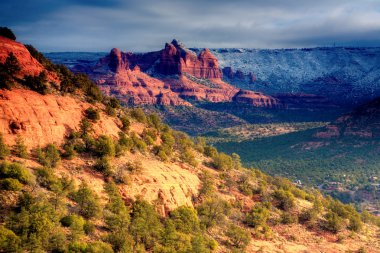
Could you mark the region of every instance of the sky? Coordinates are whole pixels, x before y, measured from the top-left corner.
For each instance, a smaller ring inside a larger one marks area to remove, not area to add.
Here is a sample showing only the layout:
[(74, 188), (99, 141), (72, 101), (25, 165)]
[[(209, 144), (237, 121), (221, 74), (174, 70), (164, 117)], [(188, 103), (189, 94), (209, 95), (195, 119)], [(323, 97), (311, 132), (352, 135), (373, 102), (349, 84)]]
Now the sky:
[(326, 46), (380, 46), (380, 0), (216, 0), (79, 0), (0, 0), (0, 26), (7, 26), (14, 31), (19, 41), (33, 45), (42, 52), (77, 51), (93, 52), (98, 51), (106, 52), (115, 47), (128, 51), (151, 51), (163, 48), (164, 43), (176, 38), (189, 47), (230, 48), (292, 48)]

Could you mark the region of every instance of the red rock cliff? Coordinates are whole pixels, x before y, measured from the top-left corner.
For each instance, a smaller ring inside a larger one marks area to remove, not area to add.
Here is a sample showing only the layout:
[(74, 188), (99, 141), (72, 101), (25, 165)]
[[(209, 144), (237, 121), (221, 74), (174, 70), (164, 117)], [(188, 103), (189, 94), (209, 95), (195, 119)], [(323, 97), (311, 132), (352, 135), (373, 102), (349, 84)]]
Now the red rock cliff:
[(216, 57), (207, 49), (205, 49), (197, 56), (195, 52), (192, 51), (185, 48), (184, 45), (175, 40), (174, 40), (169, 44), (167, 43), (161, 53), (160, 61), (157, 67), (159, 72), (165, 75), (171, 75), (176, 74), (181, 75), (185, 73), (193, 76), (197, 78), (210, 79), (218, 79), (222, 78), (222, 72), (219, 68), (218, 61)]
[(44, 69), (47, 73), (47, 77), (49, 81), (59, 84), (60, 80), (55, 73), (47, 71), (36, 59), (32, 57), (28, 50), (23, 44), (13, 40), (0, 36), (0, 63), (4, 63), (11, 52), (17, 59), (22, 70), (17, 75), (22, 78), (27, 75), (38, 76)]

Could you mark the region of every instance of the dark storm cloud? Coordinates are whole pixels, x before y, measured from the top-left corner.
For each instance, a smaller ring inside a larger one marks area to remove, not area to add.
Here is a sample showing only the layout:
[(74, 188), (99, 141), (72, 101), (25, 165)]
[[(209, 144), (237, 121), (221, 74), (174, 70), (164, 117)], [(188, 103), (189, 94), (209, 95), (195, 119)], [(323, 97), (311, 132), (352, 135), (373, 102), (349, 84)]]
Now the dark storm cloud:
[(33, 0), (16, 1), (2, 0), (0, 4), (0, 23), (10, 27), (16, 32), (19, 40), (36, 45), (42, 51), (106, 51), (115, 46), (124, 50), (139, 51), (160, 49), (164, 42), (176, 37), (185, 42), (187, 46), (206, 47), (254, 47), (268, 48), (323, 46), (332, 45), (380, 46), (380, 1), (368, 0), (321, 0), (317, 1), (303, 0), (268, 0), (264, 1), (250, 0), (175, 0), (141, 0), (137, 1), (107, 0)]

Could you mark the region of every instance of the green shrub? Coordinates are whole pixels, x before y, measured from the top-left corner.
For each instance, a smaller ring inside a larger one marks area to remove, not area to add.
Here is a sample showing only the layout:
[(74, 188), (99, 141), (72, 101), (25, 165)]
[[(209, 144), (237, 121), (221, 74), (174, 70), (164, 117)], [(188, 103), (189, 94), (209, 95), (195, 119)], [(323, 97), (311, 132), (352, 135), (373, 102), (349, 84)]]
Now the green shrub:
[(28, 158), (28, 153), (27, 148), (24, 142), (24, 141), (20, 135), (18, 135), (16, 139), (15, 144), (13, 147), (13, 152), (14, 150), (15, 155), (21, 158)]
[(122, 123), (122, 127), (121, 129), (125, 132), (129, 131), (131, 123), (130, 122), (129, 118), (125, 115), (124, 115), (120, 117), (120, 119)]
[(73, 242), (71, 242), (68, 246), (69, 252), (72, 253), (86, 253), (87, 251), (87, 244), (83, 242), (75, 241)]
[(53, 168), (57, 167), (57, 166), (61, 160), (60, 154), (58, 149), (57, 148), (54, 144), (49, 144), (43, 149), (38, 148), (36, 154), (37, 152), (37, 156), (38, 162), (44, 166), (51, 168)]
[(348, 229), (355, 232), (359, 232), (362, 229), (363, 225), (363, 224), (359, 215), (359, 214), (355, 215), (351, 215), (349, 218), (349, 220)]
[(86, 253), (112, 253), (114, 252), (110, 244), (100, 241), (96, 241), (94, 242), (89, 242), (87, 247), (86, 249)]
[(279, 209), (283, 210), (288, 211), (294, 207), (295, 205), (295, 199), (292, 193), (291, 192), (280, 189), (275, 191), (274, 191), (272, 195), (276, 205)]
[(306, 210), (305, 210), (301, 213), (299, 217), (299, 221), (303, 223), (307, 223), (308, 225), (312, 226), (316, 225), (318, 217), (318, 212), (315, 208), (311, 208)]
[(79, 214), (86, 218), (91, 218), (95, 217), (99, 215), (100, 207), (99, 200), (98, 198), (92, 190), (84, 183), (82, 183), (77, 191), (72, 194), (72, 199), (77, 202)]
[(6, 178), (4, 179), (0, 179), (0, 189), (4, 190), (13, 191), (19, 191), (21, 190), (23, 186), (17, 179), (10, 178)]
[(282, 212), (280, 219), (281, 219), (281, 223), (286, 224), (290, 224), (297, 223), (298, 221), (298, 217), (296, 215), (286, 212)]
[(0, 36), (2, 36), (12, 40), (16, 40), (16, 37), (12, 30), (7, 27), (0, 27)]
[(8, 73), (5, 69), (4, 64), (1, 64), (0, 62), (0, 89), (6, 89), (10, 90), (15, 85), (15, 81), (12, 76), (8, 74)]
[(95, 228), (96, 228), (94, 224), (91, 221), (87, 220), (86, 220), (84, 225), (83, 228), (86, 235), (91, 235), (95, 232)]
[(145, 128), (143, 131), (142, 135), (144, 139), (148, 138), (149, 137), (152, 141), (152, 143), (149, 145), (152, 145), (154, 141), (158, 140), (157, 139), (157, 135), (158, 133), (156, 129), (152, 128)]
[(20, 252), (21, 246), (21, 241), (19, 237), (12, 231), (0, 225), (0, 252)]
[(92, 124), (88, 118), (83, 118), (80, 123), (80, 131), (81, 137), (83, 137), (88, 136), (92, 131), (93, 133), (93, 129)]
[(178, 231), (189, 234), (190, 233), (195, 233), (199, 231), (200, 229), (200, 222), (197, 215), (196, 211), (192, 208), (185, 206), (181, 206), (174, 210), (170, 213), (170, 218), (175, 226), (177, 231)]
[(330, 211), (325, 214), (325, 219), (326, 219), (323, 225), (323, 227), (324, 229), (333, 233), (337, 233), (341, 231), (344, 228), (345, 224), (343, 218), (339, 217), (339, 215), (334, 212)]
[(36, 174), (37, 178), (37, 182), (38, 182), (40, 186), (44, 187), (51, 190), (52, 189), (54, 185), (58, 184), (58, 179), (54, 174), (53, 170), (51, 168), (45, 167), (37, 170)]
[(71, 215), (63, 216), (65, 217), (61, 218), (60, 223), (61, 223), (63, 227), (69, 227), (73, 224), (74, 220), (77, 216), (72, 214)]
[(240, 192), (247, 196), (251, 196), (253, 193), (253, 187), (250, 182), (250, 178), (249, 174), (243, 174), (239, 179), (238, 183), (238, 187)]
[(225, 232), (225, 234), (228, 239), (228, 244), (234, 248), (237, 249), (241, 250), (245, 250), (251, 240), (250, 232), (236, 225), (232, 224), (231, 225), (230, 224)]
[(210, 253), (214, 251), (217, 247), (217, 245), (216, 241), (207, 238), (207, 237), (200, 234), (198, 234), (191, 239), (191, 251), (189, 252), (199, 252)]
[(232, 158), (224, 153), (220, 153), (216, 155), (213, 158), (212, 166), (216, 169), (220, 170), (225, 171), (232, 169), (234, 166), (234, 164)]
[(113, 97), (109, 97), (108, 99), (109, 99), (107, 103), (106, 104), (112, 108), (113, 108), (117, 109), (121, 107), (120, 102), (117, 98)]
[(206, 145), (206, 139), (203, 137), (198, 137), (200, 136), (196, 137), (194, 141), (195, 147), (196, 150), (201, 153), (204, 153)]
[(226, 201), (218, 198), (212, 197), (214, 198), (207, 199), (198, 206), (197, 209), (201, 222), (201, 223), (206, 229), (210, 228), (214, 226), (218, 223), (222, 223), (227, 215), (229, 214), (231, 210), (231, 205)]
[(181, 152), (180, 157), (181, 160), (193, 166), (193, 167), (197, 167), (198, 165), (198, 163), (196, 159), (195, 160), (195, 155), (193, 151), (189, 148), (187, 148), (182, 151), (184, 152)]
[[(51, 71), (53, 71), (57, 69), (57, 71), (61, 70), (62, 66), (61, 64), (59, 67), (57, 67), (41, 53), (31, 45), (25, 45), (25, 46), (31, 55), (48, 70)], [(66, 66), (65, 68), (67, 71), (68, 72), (64, 72), (65, 76), (69, 74), (69, 73), (72, 74), (71, 71), (68, 70)]]
[(147, 121), (144, 111), (140, 108), (136, 108), (131, 110), (131, 116), (134, 118), (139, 122), (144, 123)]
[(133, 132), (131, 136), (132, 144), (133, 142), (132, 151), (136, 152), (137, 151), (141, 151), (139, 152), (145, 153), (147, 149), (147, 146), (144, 141), (143, 141)]
[(48, 93), (47, 76), (46, 71), (42, 71), (38, 76), (34, 76), (28, 75), (24, 77), (24, 85), (32, 90), (37, 92), (43, 95), (45, 95)]
[(142, 172), (143, 171), (143, 167), (141, 161), (135, 160), (137, 161), (131, 162), (127, 162), (125, 165), (125, 169), (129, 171), (130, 173), (134, 174), (138, 174)]
[(133, 143), (132, 139), (127, 137), (125, 133), (121, 132), (119, 132), (119, 137), (118, 144), (126, 150), (126, 151), (130, 151), (133, 145)]
[(211, 146), (205, 146), (204, 149), (204, 154), (209, 157), (213, 157), (217, 156), (218, 152), (216, 148)]
[(161, 121), (157, 114), (153, 113), (148, 116), (148, 122), (149, 126), (153, 127), (158, 130), (161, 128)]
[(155, 210), (154, 207), (147, 202), (143, 200), (137, 199), (133, 205), (133, 208), (131, 216), (132, 217), (130, 227), (130, 233), (136, 246), (138, 244), (142, 244), (145, 246), (145, 250), (153, 249), (153, 246), (157, 244), (163, 228), (158, 215)]
[(269, 209), (264, 205), (262, 204), (256, 204), (252, 209), (250, 213), (246, 214), (245, 221), (246, 224), (251, 227), (256, 228), (261, 226), (265, 226), (270, 215)]
[(30, 183), (31, 176), (30, 172), (20, 164), (18, 163), (10, 163), (4, 162), (0, 164), (0, 178), (11, 178), (16, 179), (20, 182), (26, 184)]
[(16, 58), (12, 52), (10, 52), (4, 64), (4, 68), (7, 73), (11, 76), (14, 77), (21, 69), (18, 59)]
[(111, 165), (108, 157), (102, 157), (98, 159), (97, 159), (95, 164), (94, 165), (94, 169), (102, 173), (106, 176), (111, 176), (113, 173), (113, 167)]
[(201, 177), (200, 176), (201, 182), (201, 187), (199, 191), (199, 197), (203, 198), (211, 196), (215, 191), (215, 184), (213, 175), (209, 172), (207, 171), (203, 171)]
[(112, 138), (108, 136), (102, 135), (96, 140), (95, 145), (94, 151), (97, 156), (102, 157), (106, 156), (110, 157), (114, 157), (115, 155), (115, 146), (114, 142)]
[(51, 203), (42, 196), (34, 197), (30, 196), (26, 197), (25, 195), (20, 197), (18, 204), (18, 206), (23, 206), (19, 211), (10, 215), (7, 220), (6, 226), (17, 234), (22, 241), (24, 251), (28, 252), (45, 251), (51, 247), (51, 240), (55, 237), (58, 225), (58, 214)]
[(115, 117), (116, 115), (116, 109), (112, 107), (109, 105), (107, 105), (105, 109), (106, 114), (110, 116)]
[[(72, 142), (68, 142), (64, 144), (63, 148), (64, 152), (63, 151), (62, 157), (63, 157), (69, 160), (72, 160), (77, 154), (76, 150), (76, 146)], [(81, 148), (78, 149), (81, 150)]]
[(8, 145), (5, 144), (3, 138), (3, 136), (0, 132), (0, 159), (5, 159), (10, 153), (10, 151)]
[(78, 87), (85, 92), (87, 100), (91, 103), (96, 101), (100, 102), (103, 100), (103, 96), (98, 86), (92, 81), (89, 78), (86, 74), (82, 74), (80, 73), (75, 75), (72, 81), (74, 83), (76, 87)]
[(85, 114), (86, 118), (89, 118), (87, 119), (94, 121), (92, 122), (97, 122), (100, 118), (100, 114), (98, 110), (93, 108), (94, 107), (89, 107), (89, 108), (85, 110)]

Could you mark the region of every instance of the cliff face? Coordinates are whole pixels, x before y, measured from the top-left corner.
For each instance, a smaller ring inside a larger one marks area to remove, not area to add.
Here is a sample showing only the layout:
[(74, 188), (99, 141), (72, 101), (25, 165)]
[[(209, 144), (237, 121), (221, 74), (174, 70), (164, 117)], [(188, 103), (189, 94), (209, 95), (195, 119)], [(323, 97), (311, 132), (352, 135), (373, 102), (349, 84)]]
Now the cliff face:
[[(191, 106), (190, 104), (182, 99), (160, 80), (152, 77), (140, 71), (139, 66), (134, 63), (132, 55), (127, 53), (123, 53), (117, 49), (112, 49), (110, 53), (107, 57), (101, 59), (97, 65), (92, 69), (91, 76), (97, 83), (103, 92), (108, 95), (113, 95), (117, 97), (121, 100), (127, 103), (138, 104), (154, 104), (179, 106), (177, 105)], [(134, 64), (136, 66), (131, 69)]]
[[(100, 59), (98, 63), (88, 73), (100, 86), (103, 91), (107, 94), (111, 94), (126, 102), (134, 104), (143, 104), (178, 105), (191, 106), (191, 104), (182, 99), (202, 100), (213, 102), (221, 102), (234, 101), (240, 103), (247, 103), (255, 106), (272, 107), (277, 106), (278, 100), (268, 96), (248, 91), (244, 91), (242, 95), (237, 88), (221, 80), (222, 76), (222, 71), (220, 70), (217, 58), (207, 49), (202, 50), (198, 55), (194, 52), (186, 48), (183, 44), (174, 40), (170, 43), (166, 43), (165, 48), (159, 51), (141, 54), (126, 53), (122, 52), (118, 49), (112, 49), (110, 53), (105, 57)], [(82, 67), (76, 67), (79, 69), (86, 69)]]
[[(50, 95), (42, 95), (33, 91), (23, 89), (3, 90), (0, 89), (0, 131), (3, 135), (5, 140), (8, 144), (13, 145), (17, 135), (19, 135), (24, 139), (27, 146), (30, 149), (52, 143), (59, 145), (63, 143), (66, 137), (73, 131), (78, 131), (80, 122), (84, 115), (84, 111), (91, 105), (69, 96)], [(101, 120), (94, 126), (95, 135), (105, 134), (117, 137), (117, 133), (121, 130), (117, 126), (121, 124), (115, 120), (102, 114)]]
[(192, 51), (185, 48), (184, 45), (175, 40), (173, 40), (171, 44), (166, 44), (164, 49), (161, 52), (160, 61), (157, 67), (158, 72), (165, 75), (171, 75), (175, 74), (180, 75), (186, 73), (197, 78), (210, 79), (218, 79), (222, 78), (222, 73), (219, 67), (217, 59), (208, 49), (204, 49), (198, 56)]
[(268, 107), (270, 108), (274, 107), (279, 106), (279, 101), (273, 97), (267, 96), (262, 93), (245, 90), (241, 90), (233, 97), (233, 101), (241, 103), (251, 104), (251, 105), (259, 107)]

